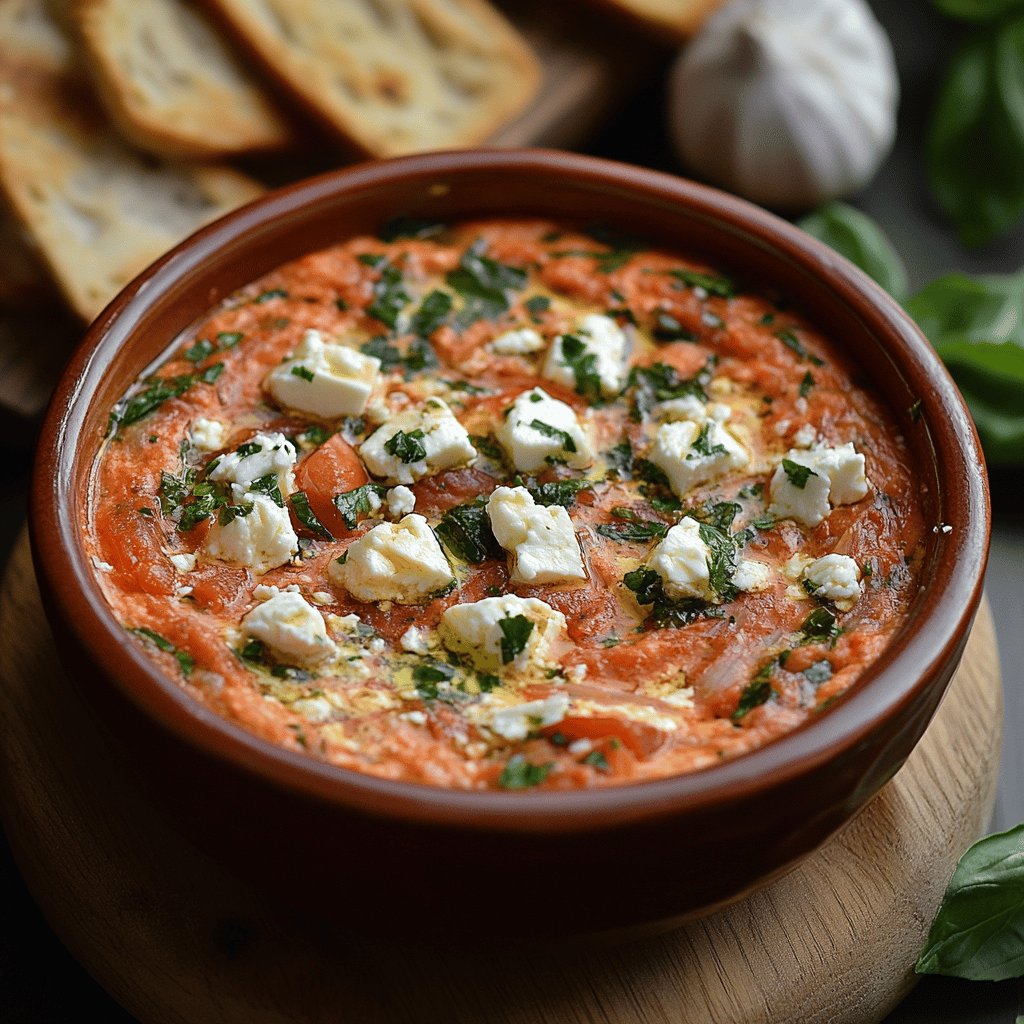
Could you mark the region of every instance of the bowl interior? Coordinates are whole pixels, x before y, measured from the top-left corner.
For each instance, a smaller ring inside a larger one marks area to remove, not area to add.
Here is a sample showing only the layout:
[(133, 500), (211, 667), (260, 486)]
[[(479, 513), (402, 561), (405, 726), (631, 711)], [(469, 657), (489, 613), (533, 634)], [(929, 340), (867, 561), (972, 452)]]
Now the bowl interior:
[(194, 235), (133, 282), (98, 319), (74, 358), (51, 407), (37, 465), (33, 535), (38, 564), (51, 585), (60, 613), (99, 662), (112, 668), (116, 685), (170, 727), (260, 773), (340, 801), (387, 796), (391, 813), (419, 813), (425, 805), (453, 810), (469, 802), (482, 821), (506, 819), (508, 795), (452, 792), (378, 780), (313, 762), (252, 737), (193, 702), (125, 639), (93, 580), (81, 541), (91, 470), (112, 407), (132, 381), (198, 319), (237, 289), (291, 259), (361, 233), (375, 233), (383, 221), (401, 213), (445, 220), (487, 216), (527, 215), (607, 224), (720, 267), (749, 287), (778, 289), (857, 364), (909, 439), (927, 524), (952, 524), (953, 533), (929, 533), (921, 589), (902, 634), (829, 714), (760, 750), (694, 775), (576, 794), (530, 794), (528, 815), (560, 821), (579, 813), (657, 813), (682, 801), (708, 801), (823, 760), (838, 745), (853, 744), (880, 718), (914, 697), (924, 678), (964, 640), (980, 594), (988, 534), (987, 494), (977, 437), (949, 375), (909, 319), (881, 289), (832, 251), (768, 213), (723, 193), (672, 177), (588, 158), (541, 151), (481, 151), (430, 155), (364, 165), (284, 188)]

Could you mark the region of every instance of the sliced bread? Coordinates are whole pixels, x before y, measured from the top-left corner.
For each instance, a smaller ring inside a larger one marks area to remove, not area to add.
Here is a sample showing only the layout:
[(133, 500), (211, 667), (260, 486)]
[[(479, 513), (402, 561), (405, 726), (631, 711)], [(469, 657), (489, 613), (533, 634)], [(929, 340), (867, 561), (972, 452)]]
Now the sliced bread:
[(72, 0), (70, 12), (82, 44), (82, 54), (107, 112), (129, 141), (155, 154), (174, 159), (207, 159), (283, 148), (293, 140), (293, 131), (279, 109), (193, 2), (175, 0)]
[[(89, 87), (72, 66), (19, 49), (0, 36), (0, 192), (71, 305), (83, 318), (92, 319), (118, 290), (150, 262), (196, 228), (259, 194), (261, 186), (229, 168), (163, 164), (143, 158), (123, 144), (91, 100)], [(35, 0), (36, 13), (45, 8), (45, 0)], [(28, 7), (31, 0), (16, 0)]]
[(620, 14), (663, 38), (667, 35), (669, 41), (680, 42), (692, 36), (715, 9), (722, 5), (725, 0), (590, 0), (593, 4)]
[(269, 75), (350, 148), (371, 156), (387, 156), (428, 149), (457, 147), (482, 143), (529, 102), (540, 84), (540, 67), (528, 45), (511, 25), (484, 0), (206, 0), (210, 7)]

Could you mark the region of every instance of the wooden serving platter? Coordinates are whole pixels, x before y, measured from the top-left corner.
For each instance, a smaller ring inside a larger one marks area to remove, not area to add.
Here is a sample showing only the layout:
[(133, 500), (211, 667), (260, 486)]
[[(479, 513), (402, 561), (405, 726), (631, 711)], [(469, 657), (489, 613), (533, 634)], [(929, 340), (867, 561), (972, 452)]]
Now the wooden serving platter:
[[(63, 942), (108, 991), (144, 1024), (679, 1024), (870, 1024), (884, 1017), (913, 985), (912, 967), (955, 861), (989, 822), (999, 759), (1002, 695), (991, 614), (983, 605), (961, 666), (936, 717), (906, 765), (854, 821), (788, 875), (725, 910), (666, 935), (617, 947), (570, 949), (541, 956), (482, 950), (479, 957), (409, 946), (365, 943), (321, 922), (269, 906), (180, 837), (150, 804), (56, 661), (23, 535), (9, 565), (0, 599), (0, 809), (15, 857), (36, 900)], [(358, 878), (307, 878), (296, 864), (282, 865), (281, 880), (314, 900), (319, 885), (359, 885)], [(498, 913), (498, 903), (481, 896), (481, 913)]]

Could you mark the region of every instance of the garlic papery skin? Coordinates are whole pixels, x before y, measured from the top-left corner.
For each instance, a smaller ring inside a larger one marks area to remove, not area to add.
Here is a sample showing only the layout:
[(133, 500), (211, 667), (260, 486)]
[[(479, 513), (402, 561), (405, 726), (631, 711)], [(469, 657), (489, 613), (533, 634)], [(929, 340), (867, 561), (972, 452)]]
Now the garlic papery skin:
[(669, 78), (669, 129), (680, 159), (698, 176), (765, 205), (793, 209), (809, 207), (858, 191), (874, 175), (894, 141), (899, 88), (892, 49), (887, 36), (864, 0), (731, 0), (707, 21), (699, 34), (681, 54)]

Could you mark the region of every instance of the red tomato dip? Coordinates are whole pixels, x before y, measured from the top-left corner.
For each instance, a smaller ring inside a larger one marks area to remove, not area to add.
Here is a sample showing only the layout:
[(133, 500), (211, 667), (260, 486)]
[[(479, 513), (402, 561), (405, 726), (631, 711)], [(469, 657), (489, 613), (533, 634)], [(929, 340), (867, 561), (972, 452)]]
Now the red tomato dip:
[(860, 385), (845, 357), (793, 309), (702, 264), (610, 233), (529, 220), (489, 220), (450, 226), (408, 220), (295, 260), (242, 290), (216, 309), (113, 409), (109, 437), (95, 465), (87, 532), (97, 576), (116, 616), (147, 653), (197, 701), (265, 740), (346, 769), (449, 788), (569, 789), (620, 784), (695, 771), (762, 746), (813, 718), (845, 692), (899, 631), (917, 584), (923, 529), (908, 452), (888, 411)]

